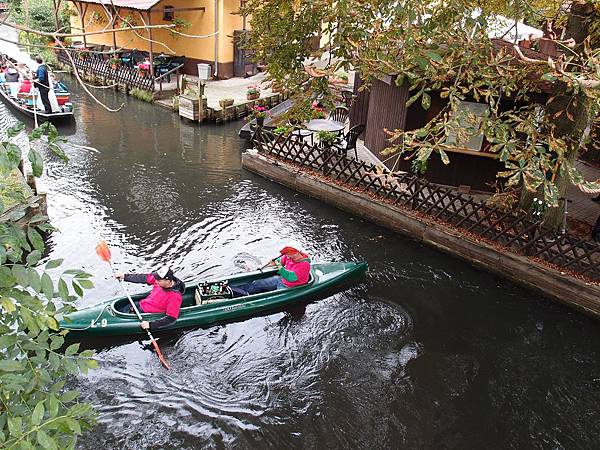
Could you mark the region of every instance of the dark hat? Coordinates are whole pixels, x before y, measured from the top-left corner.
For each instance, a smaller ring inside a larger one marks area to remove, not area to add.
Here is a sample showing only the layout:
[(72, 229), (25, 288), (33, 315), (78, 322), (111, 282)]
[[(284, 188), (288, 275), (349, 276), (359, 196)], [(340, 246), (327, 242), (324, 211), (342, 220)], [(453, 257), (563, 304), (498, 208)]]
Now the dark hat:
[(158, 281), (164, 279), (174, 281), (175, 279), (174, 274), (171, 268), (165, 267), (164, 267), (153, 273), (154, 278)]

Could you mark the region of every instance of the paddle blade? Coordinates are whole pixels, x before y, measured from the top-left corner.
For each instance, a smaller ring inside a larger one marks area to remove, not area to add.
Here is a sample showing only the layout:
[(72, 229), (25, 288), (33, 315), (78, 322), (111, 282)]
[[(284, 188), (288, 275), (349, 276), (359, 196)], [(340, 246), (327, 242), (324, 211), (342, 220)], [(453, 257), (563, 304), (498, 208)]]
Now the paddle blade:
[(157, 342), (153, 339), (152, 338), (152, 343), (157, 354), (161, 363), (165, 366), (164, 367), (170, 370), (170, 367), (166, 361), (159, 347)]
[(110, 263), (111, 259), (111, 253), (110, 249), (104, 240), (101, 240), (96, 247), (96, 252), (100, 258), (106, 262)]

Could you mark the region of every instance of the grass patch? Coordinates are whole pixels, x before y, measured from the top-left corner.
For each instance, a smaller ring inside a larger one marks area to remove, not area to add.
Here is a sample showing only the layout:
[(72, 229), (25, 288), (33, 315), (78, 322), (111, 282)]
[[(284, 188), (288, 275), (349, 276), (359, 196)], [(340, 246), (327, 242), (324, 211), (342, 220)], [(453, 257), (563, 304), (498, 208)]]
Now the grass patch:
[(129, 95), (130, 95), (138, 99), (149, 103), (153, 103), (154, 100), (153, 93), (152, 93), (148, 91), (137, 88), (134, 88), (129, 91)]

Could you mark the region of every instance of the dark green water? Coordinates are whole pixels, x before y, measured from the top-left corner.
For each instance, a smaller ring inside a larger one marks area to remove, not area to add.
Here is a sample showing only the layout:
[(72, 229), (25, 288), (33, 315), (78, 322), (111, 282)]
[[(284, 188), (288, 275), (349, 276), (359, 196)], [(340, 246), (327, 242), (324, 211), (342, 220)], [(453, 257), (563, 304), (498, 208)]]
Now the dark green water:
[(410, 448), (420, 449), (597, 448), (600, 434), (600, 376), (598, 323), (476, 268), (246, 172), (240, 166), (243, 143), (236, 137), (240, 124), (191, 126), (170, 112), (109, 91), (94, 91), (109, 104), (127, 103), (120, 113), (107, 113), (71, 84), (78, 112), (76, 126), (62, 128), (69, 142), (97, 150), (68, 147), (69, 166), (51, 159), (40, 185), (48, 194), (50, 219), (62, 231), (51, 236), (51, 257), (65, 259), (64, 267), (82, 267), (94, 274), (95, 286), (80, 303), (87, 306), (120, 292), (105, 263), (99, 261), (93, 249), (100, 237), (109, 241), (118, 270), (146, 271), (168, 262), (184, 279), (237, 272), (233, 259), (242, 252), (266, 259), (288, 244), (301, 246), (316, 260), (364, 259), (371, 265), (368, 275), (344, 292), (269, 315), (203, 329), (192, 329), (162, 338), (161, 347), (173, 370), (163, 371), (155, 355), (138, 341), (96, 342), (100, 369), (74, 382), (99, 412), (99, 426), (80, 440), (79, 448), (154, 449), (231, 448), (241, 449)]

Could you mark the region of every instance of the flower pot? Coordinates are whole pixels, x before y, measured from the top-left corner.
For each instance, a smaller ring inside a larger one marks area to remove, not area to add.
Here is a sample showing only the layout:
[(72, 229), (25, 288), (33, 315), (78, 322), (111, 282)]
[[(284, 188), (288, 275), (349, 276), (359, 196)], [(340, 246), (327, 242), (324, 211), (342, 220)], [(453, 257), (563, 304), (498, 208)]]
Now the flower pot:
[(247, 94), (247, 100), (254, 100), (259, 98), (260, 97), (260, 93), (254, 93), (252, 94)]
[(111, 63), (111, 68), (114, 70), (118, 69), (118, 64), (114, 63), (112, 65)]
[(261, 127), (265, 124), (264, 123), (265, 118), (260, 116), (255, 118), (257, 119), (256, 120), (257, 126)]
[(234, 99), (221, 99), (219, 102), (220, 106), (223, 108), (225, 108), (233, 105), (234, 103)]

